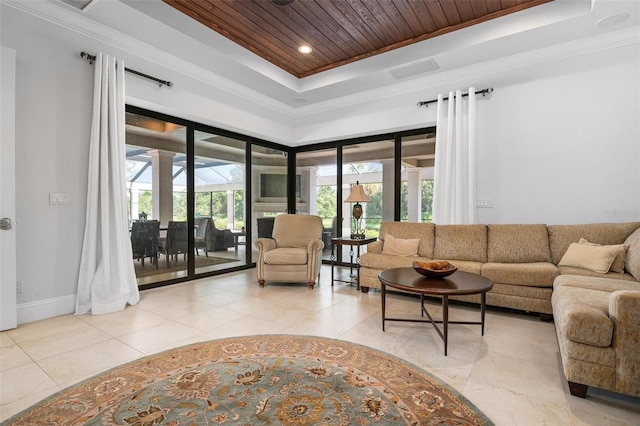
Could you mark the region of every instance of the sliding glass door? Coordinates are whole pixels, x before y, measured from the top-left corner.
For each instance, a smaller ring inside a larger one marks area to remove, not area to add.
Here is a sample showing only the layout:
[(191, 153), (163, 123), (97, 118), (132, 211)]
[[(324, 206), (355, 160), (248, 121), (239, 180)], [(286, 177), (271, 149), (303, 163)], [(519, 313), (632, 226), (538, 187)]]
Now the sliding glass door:
[(350, 235), (351, 231), (359, 226), (364, 232), (367, 237), (378, 237), (381, 221), (394, 221), (394, 187), (395, 177), (394, 150), (395, 144), (393, 140), (383, 140), (353, 145), (345, 146), (343, 152), (343, 164), (342, 168), (343, 178), (343, 201), (349, 196), (352, 186), (358, 183), (362, 185), (365, 193), (371, 200), (362, 204), (363, 212), (359, 225), (355, 223), (352, 214), (352, 203), (343, 203), (344, 228), (343, 235)]
[[(272, 232), (275, 215), (288, 212), (287, 195), (287, 167), (288, 155), (286, 151), (263, 146), (252, 145), (251, 152), (251, 191), (252, 197), (250, 201), (252, 217), (252, 239), (250, 247), (254, 247), (255, 240), (260, 237), (270, 238)], [(300, 178), (296, 176), (296, 196), (299, 196)], [(257, 262), (257, 252), (254, 248), (252, 252), (252, 261)]]
[(402, 163), (401, 169), (400, 220), (410, 222), (430, 222), (432, 218), (433, 184), (435, 153), (435, 129), (432, 131), (410, 136), (401, 137)]
[(133, 251), (133, 258), (138, 284), (144, 285), (177, 278), (186, 277), (189, 259), (187, 227), (187, 158), (186, 127), (182, 124), (128, 112), (126, 116), (126, 144), (127, 184), (131, 242)]
[(331, 239), (338, 236), (341, 221), (337, 214), (337, 179), (338, 175), (337, 158), (337, 148), (301, 152), (296, 155), (296, 174), (300, 176), (301, 186), (300, 197), (296, 200), (301, 213), (321, 216), (323, 223), (323, 234), (322, 238), (324, 243), (323, 259), (329, 260), (331, 251)]
[[(126, 146), (128, 205), (133, 259), (138, 285), (145, 288), (218, 273), (230, 269), (250, 267), (252, 262), (247, 221), (246, 193), (248, 184), (246, 169), (248, 142), (228, 132), (219, 131), (202, 125), (129, 106), (126, 115)], [(280, 152), (278, 158), (286, 158)]]
[(245, 163), (246, 142), (226, 136), (196, 130), (194, 137), (194, 182), (195, 204), (194, 210), (195, 238), (195, 273), (206, 273), (246, 264), (247, 254), (246, 212), (245, 199), (246, 170)]

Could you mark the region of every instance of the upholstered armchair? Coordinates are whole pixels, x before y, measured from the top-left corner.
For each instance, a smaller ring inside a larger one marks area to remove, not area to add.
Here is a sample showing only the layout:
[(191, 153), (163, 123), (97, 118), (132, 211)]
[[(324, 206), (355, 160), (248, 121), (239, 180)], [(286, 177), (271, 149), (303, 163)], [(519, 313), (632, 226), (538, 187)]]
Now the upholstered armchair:
[(281, 214), (275, 217), (272, 238), (257, 238), (255, 245), (259, 251), (257, 262), (257, 276), (260, 287), (264, 287), (265, 281), (291, 282), (308, 282), (309, 289), (313, 289), (319, 274), (323, 245), (322, 238), (323, 226), (320, 216), (308, 215)]

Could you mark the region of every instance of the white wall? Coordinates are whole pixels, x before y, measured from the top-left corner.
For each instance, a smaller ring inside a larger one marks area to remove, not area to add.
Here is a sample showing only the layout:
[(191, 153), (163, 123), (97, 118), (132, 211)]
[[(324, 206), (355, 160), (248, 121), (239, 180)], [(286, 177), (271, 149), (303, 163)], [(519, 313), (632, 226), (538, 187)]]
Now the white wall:
[[(2, 8), (2, 44), (16, 49), (16, 191), (17, 279), (23, 282), (23, 293), (18, 295), (18, 323), (39, 319), (38, 315), (48, 316), (73, 309), (85, 214), (87, 160), (92, 96), (92, 68), (74, 58), (78, 48), (72, 34), (60, 32), (53, 38), (48, 30), (51, 25), (27, 16), (9, 13)], [(49, 205), (50, 192), (70, 193), (71, 205)], [(37, 313), (35, 317), (30, 314), (29, 310)], [(30, 24), (29, 31), (24, 30)]]
[[(427, 97), (418, 85), (413, 93), (406, 92), (377, 101), (299, 117), (294, 127), (280, 112), (245, 108), (251, 101), (216, 90), (172, 70), (128, 56), (126, 52), (1, 5), (2, 11), (1, 43), (16, 50), (16, 140), (17, 240), (17, 279), (23, 282), (24, 292), (18, 299), (19, 323), (72, 311), (84, 224), (93, 68), (78, 57), (80, 50), (108, 52), (126, 60), (128, 66), (175, 81), (174, 89), (162, 89), (136, 77), (126, 77), (128, 100), (137, 105), (198, 120), (232, 130), (247, 129), (246, 133), (274, 141), (319, 141), (433, 125), (436, 109), (417, 108), (414, 103)], [(494, 200), (494, 209), (480, 209), (480, 222), (526, 222), (565, 223), (640, 220), (640, 195), (639, 64), (637, 45), (626, 49), (636, 54), (615, 55), (615, 61), (584, 61), (580, 58), (569, 58), (564, 73), (536, 70), (527, 81), (510, 81), (498, 75), (482, 75), (470, 83), (479, 88), (494, 86), (493, 98), (480, 104), (479, 198)], [(49, 192), (69, 193), (72, 199), (69, 206), (49, 206)], [(465, 86), (452, 81), (452, 89)]]
[(545, 223), (550, 224), (640, 221), (640, 72), (637, 47), (625, 50), (627, 61), (610, 63), (604, 58), (591, 69), (498, 88), (490, 100), (479, 107), (479, 176), (478, 199), (493, 201), (493, 209), (479, 209), (479, 221), (490, 223)]

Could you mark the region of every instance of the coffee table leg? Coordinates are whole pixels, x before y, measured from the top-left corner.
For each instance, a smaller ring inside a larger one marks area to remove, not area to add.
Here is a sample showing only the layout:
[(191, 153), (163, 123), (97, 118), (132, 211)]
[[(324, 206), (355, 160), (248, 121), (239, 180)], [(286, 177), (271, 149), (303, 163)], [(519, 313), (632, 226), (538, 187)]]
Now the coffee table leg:
[(448, 340), (448, 296), (444, 294), (442, 302), (443, 310), (443, 330), (444, 350), (444, 355), (447, 356)]
[(485, 315), (486, 301), (486, 293), (483, 292), (481, 295), (481, 335), (484, 336)]
[(386, 293), (385, 284), (381, 283), (381, 300), (382, 320), (382, 330), (384, 333), (385, 329), (385, 318), (386, 298)]

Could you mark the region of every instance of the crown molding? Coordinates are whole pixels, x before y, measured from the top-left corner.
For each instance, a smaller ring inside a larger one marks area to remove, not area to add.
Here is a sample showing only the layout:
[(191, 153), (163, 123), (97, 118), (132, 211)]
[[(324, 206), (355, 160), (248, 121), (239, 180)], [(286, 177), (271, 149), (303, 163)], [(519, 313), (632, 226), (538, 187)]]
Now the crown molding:
[[(110, 46), (173, 72), (195, 80), (240, 100), (282, 115), (287, 119), (294, 121), (298, 119), (399, 96), (414, 94), (418, 97), (429, 96), (444, 87), (451, 87), (460, 82), (472, 82), (492, 76), (524, 70), (529, 67), (602, 51), (640, 42), (640, 34), (637, 26), (536, 49), (452, 69), (444, 68), (426, 75), (412, 77), (357, 93), (340, 96), (306, 105), (291, 106), (221, 75), (185, 60), (91, 19), (84, 14), (65, 7), (53, 0), (30, 1), (12, 0), (0, 0), (5, 5)], [(305, 96), (305, 91), (298, 91), (288, 88), (282, 89), (291, 92), (291, 98)], [(383, 79), (389, 76), (389, 70), (382, 70), (371, 75)], [(123, 2), (118, 7), (131, 8)], [(432, 58), (439, 63), (438, 55)]]
[(167, 69), (181, 71), (174, 71), (242, 99), (279, 113), (292, 117), (294, 108), (261, 93), (246, 87), (236, 82), (177, 57), (140, 40), (122, 33), (87, 17), (78, 11), (71, 10), (50, 0), (43, 1), (2, 0), (3, 4), (47, 22), (95, 40)]

